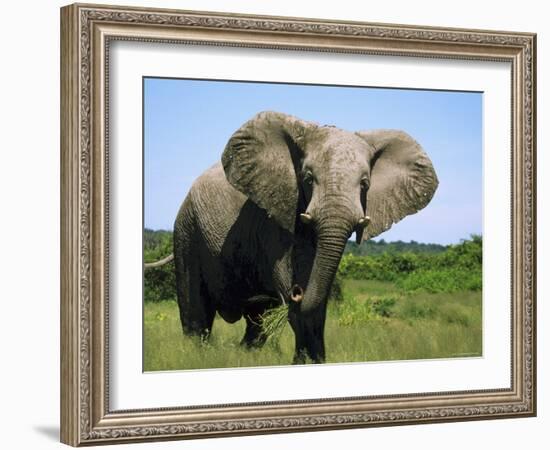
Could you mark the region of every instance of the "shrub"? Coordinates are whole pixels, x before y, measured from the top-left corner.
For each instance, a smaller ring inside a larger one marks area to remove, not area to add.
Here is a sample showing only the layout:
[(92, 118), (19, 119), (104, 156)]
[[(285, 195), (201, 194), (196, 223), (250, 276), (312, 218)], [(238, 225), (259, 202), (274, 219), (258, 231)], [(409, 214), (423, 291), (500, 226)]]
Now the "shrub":
[(342, 278), (348, 278), (364, 280), (393, 281), (395, 280), (398, 274), (390, 262), (391, 258), (385, 255), (378, 257), (368, 257), (356, 256), (352, 254), (348, 254), (343, 256), (338, 270), (339, 274)]
[[(176, 298), (174, 263), (172, 262), (159, 267), (147, 268), (144, 272), (144, 299), (147, 301), (159, 301), (172, 299)], [(153, 262), (162, 259), (173, 252), (172, 232), (162, 230), (152, 231), (145, 228), (143, 238), (143, 252), (144, 262)]]
[(354, 296), (345, 296), (343, 301), (338, 304), (336, 312), (338, 317), (338, 324), (341, 326), (349, 326), (363, 324), (375, 320), (379, 320), (393, 316), (393, 309), (396, 304), (403, 296), (390, 294), (390, 295), (368, 297), (365, 301), (358, 301)]
[(459, 268), (427, 269), (422, 269), (414, 272), (405, 277), (398, 280), (396, 284), (401, 288), (407, 292), (424, 291), (432, 293), (451, 292), (457, 292), (467, 290), (481, 290), (482, 286), (482, 277), (481, 268), (478, 270), (466, 270)]
[(470, 240), (464, 240), (460, 243), (455, 245), (450, 245), (445, 252), (433, 256), (432, 267), (458, 267), (470, 270), (481, 268), (482, 264), (482, 238), (478, 235), (472, 235)]
[(163, 230), (159, 230), (153, 231), (145, 228), (143, 235), (143, 249), (145, 262), (153, 262), (161, 259), (172, 253), (173, 247), (172, 232)]
[(482, 236), (472, 235), (471, 240), (464, 240), (458, 244), (448, 246), (445, 252), (433, 253), (385, 253), (374, 256), (357, 256), (350, 253), (343, 256), (338, 272), (341, 277), (362, 280), (372, 280), (393, 282), (406, 291), (412, 291), (423, 290), (429, 292), (455, 292), (463, 290), (482, 290)]
[(371, 297), (370, 301), (372, 306), (373, 312), (381, 317), (389, 317), (393, 316), (393, 308), (397, 302), (398, 298), (394, 296), (379, 296), (375, 297)]
[(390, 253), (385, 253), (377, 256), (358, 256), (351, 254), (346, 254), (342, 259), (339, 268), (339, 274), (344, 278), (385, 281), (394, 281), (404, 274), (410, 273), (417, 269), (420, 265), (420, 261), (430, 256), (424, 255), (418, 255), (411, 253), (394, 254)]
[(175, 278), (174, 263), (171, 262), (159, 267), (149, 268), (144, 271), (144, 299), (147, 301), (159, 301), (172, 299), (176, 299), (176, 285)]

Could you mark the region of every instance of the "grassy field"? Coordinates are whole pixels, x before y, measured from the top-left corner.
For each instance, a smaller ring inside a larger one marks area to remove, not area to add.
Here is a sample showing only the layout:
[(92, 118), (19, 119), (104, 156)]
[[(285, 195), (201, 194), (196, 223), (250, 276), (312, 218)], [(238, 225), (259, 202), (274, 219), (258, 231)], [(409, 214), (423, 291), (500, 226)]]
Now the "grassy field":
[[(347, 279), (343, 283), (344, 301), (329, 303), (325, 332), (327, 363), (379, 361), (480, 356), (482, 349), (482, 312), (481, 291), (470, 291), (447, 293), (405, 293), (391, 282)], [(238, 346), (245, 329), (244, 320), (229, 325), (217, 316), (209, 342), (205, 344), (182, 334), (177, 305), (175, 301), (145, 302), (144, 311), (144, 371), (287, 365), (293, 360), (294, 336), (288, 324), (284, 328), (278, 339), (270, 339), (262, 349), (247, 350)]]

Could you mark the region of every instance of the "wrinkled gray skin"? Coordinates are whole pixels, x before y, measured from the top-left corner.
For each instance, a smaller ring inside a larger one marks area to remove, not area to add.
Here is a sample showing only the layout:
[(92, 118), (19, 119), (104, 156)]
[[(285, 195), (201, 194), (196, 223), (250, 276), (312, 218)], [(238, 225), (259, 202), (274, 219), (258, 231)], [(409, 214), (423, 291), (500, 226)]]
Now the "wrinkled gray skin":
[[(288, 319), (295, 334), (294, 363), (304, 363), (307, 357), (317, 363), (325, 361), (324, 328), (328, 294), (346, 243), (354, 230), (359, 241), (377, 235), (405, 216), (416, 212), (427, 205), (435, 191), (438, 181), (430, 160), (417, 143), (405, 133), (393, 129), (353, 133), (329, 126), (320, 126), (282, 113), (264, 112), (254, 117), (233, 134), (224, 150), (221, 163), (216, 164), (197, 179), (179, 210), (174, 229), (174, 252), (179, 310), (184, 333), (208, 338), (216, 311), (230, 324), (244, 317), (248, 325), (242, 343), (250, 347), (263, 345), (265, 338), (259, 326), (259, 318), (269, 307), (289, 303)], [(365, 229), (357, 224), (366, 215), (372, 220)], [(311, 215), (310, 223), (301, 223), (300, 212)], [(303, 301), (297, 302), (292, 300), (299, 291), (303, 289)]]

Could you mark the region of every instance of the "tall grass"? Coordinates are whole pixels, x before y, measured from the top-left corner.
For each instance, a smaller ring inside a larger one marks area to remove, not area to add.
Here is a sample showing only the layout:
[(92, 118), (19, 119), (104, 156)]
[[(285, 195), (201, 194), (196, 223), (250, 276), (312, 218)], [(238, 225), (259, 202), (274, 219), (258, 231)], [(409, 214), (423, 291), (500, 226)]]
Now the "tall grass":
[[(403, 290), (390, 282), (355, 280), (343, 280), (343, 300), (329, 303), (325, 332), (327, 363), (379, 361), (480, 356), (482, 351), (481, 308), (481, 293), (477, 291), (446, 293), (415, 293), (403, 294)], [(144, 314), (144, 371), (287, 365), (292, 361), (294, 346), (294, 335), (282, 315), (278, 315), (279, 327), (276, 338), (268, 340), (264, 348), (248, 350), (239, 345), (245, 329), (244, 320), (229, 325), (216, 316), (209, 342), (205, 343), (182, 334), (176, 301), (145, 302)]]
[(292, 362), (294, 337), (288, 326), (283, 329), (280, 337), (276, 343), (268, 341), (263, 349), (247, 350), (239, 345), (245, 330), (245, 324), (243, 320), (233, 324), (228, 324), (219, 317), (216, 317), (212, 333), (208, 342), (204, 343), (200, 339), (186, 336), (182, 333), (176, 301), (153, 302), (145, 304), (143, 370), (148, 371), (165, 370), (263, 366), (278, 365), (286, 365)]

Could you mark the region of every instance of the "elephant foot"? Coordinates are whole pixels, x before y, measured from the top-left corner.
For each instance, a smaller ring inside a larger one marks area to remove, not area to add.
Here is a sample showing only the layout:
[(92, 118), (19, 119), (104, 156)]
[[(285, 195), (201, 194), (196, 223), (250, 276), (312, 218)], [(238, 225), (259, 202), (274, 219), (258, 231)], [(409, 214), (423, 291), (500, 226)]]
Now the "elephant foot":
[(194, 330), (184, 329), (183, 332), (184, 335), (196, 340), (201, 344), (203, 345), (207, 345), (209, 341), (211, 330), (209, 329), (198, 330)]
[(318, 356), (315, 358), (310, 357), (305, 350), (302, 352), (296, 353), (293, 358), (292, 364), (295, 365), (305, 364), (308, 362), (310, 362), (314, 364), (321, 364), (325, 363), (325, 358), (323, 357)]
[(292, 363), (294, 365), (298, 365), (305, 364), (306, 362), (306, 355), (305, 351), (297, 351), (294, 355)]

